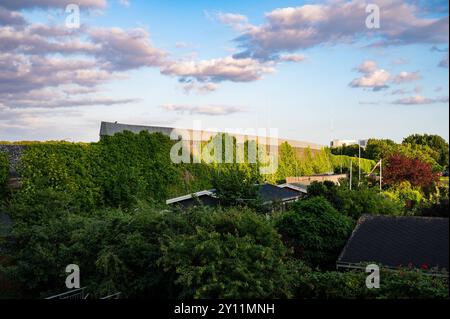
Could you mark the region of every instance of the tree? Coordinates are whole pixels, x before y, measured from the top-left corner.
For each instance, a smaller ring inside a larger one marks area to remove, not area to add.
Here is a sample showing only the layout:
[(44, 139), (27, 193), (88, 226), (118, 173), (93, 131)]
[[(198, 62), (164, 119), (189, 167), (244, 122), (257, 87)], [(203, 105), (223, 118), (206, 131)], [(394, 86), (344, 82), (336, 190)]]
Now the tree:
[(438, 179), (438, 175), (433, 172), (431, 165), (414, 158), (409, 158), (399, 153), (388, 158), (385, 162), (385, 166), (383, 172), (383, 182), (388, 185), (397, 185), (404, 181), (408, 181), (413, 186), (418, 186), (424, 188), (434, 185)]
[(378, 189), (370, 188), (365, 185), (361, 185), (350, 190), (346, 182), (342, 181), (340, 187), (330, 182), (318, 183), (320, 182), (312, 183), (308, 188), (308, 197), (313, 198), (318, 196), (326, 198), (332, 205), (336, 209), (341, 213), (356, 220), (363, 214), (384, 215), (400, 215), (403, 213), (401, 205), (397, 202), (384, 195), (379, 193)]
[(300, 201), (294, 204), (291, 211), (283, 213), (276, 218), (275, 225), (282, 237), (286, 245), (294, 248), (295, 256), (309, 265), (315, 267), (317, 266), (326, 268), (333, 267), (338, 256), (353, 228), (353, 223), (350, 218), (340, 213), (323, 197), (316, 197)]
[(258, 188), (257, 184), (259, 181), (259, 174), (254, 170), (249, 170), (239, 164), (221, 164), (213, 175), (212, 184), (216, 191), (216, 194), (220, 201), (221, 205), (228, 206), (240, 204), (246, 204), (250, 205), (255, 204), (258, 200)]
[(159, 262), (165, 271), (172, 274), (174, 282), (180, 292), (178, 298), (228, 298), (232, 299), (247, 298), (287, 298), (292, 297), (293, 275), (288, 258), (289, 254), (279, 237), (278, 233), (265, 218), (248, 210), (232, 209), (225, 211), (197, 211), (189, 213), (186, 217), (190, 222), (191, 227), (187, 232), (168, 237), (163, 241), (162, 248), (163, 256)]
[(8, 158), (7, 157), (5, 153), (0, 152), (0, 203), (3, 196), (4, 188), (8, 178), (9, 166)]
[(367, 145), (365, 149), (365, 154), (368, 159), (371, 159), (377, 161), (387, 156), (392, 153), (393, 149), (395, 149), (395, 148), (397, 144), (393, 141), (389, 139), (369, 139), (367, 143)]
[(443, 167), (448, 168), (449, 164), (449, 144), (445, 140), (445, 139), (438, 135), (418, 134), (414, 134), (407, 137), (403, 140), (402, 144), (414, 144), (418, 145), (427, 146), (431, 148), (434, 152), (431, 156)]
[(277, 181), (285, 181), (286, 177), (299, 176), (301, 175), (299, 159), (298, 158), (294, 148), (286, 142), (285, 142), (280, 145), (279, 152), (278, 168), (276, 172), (276, 177)]

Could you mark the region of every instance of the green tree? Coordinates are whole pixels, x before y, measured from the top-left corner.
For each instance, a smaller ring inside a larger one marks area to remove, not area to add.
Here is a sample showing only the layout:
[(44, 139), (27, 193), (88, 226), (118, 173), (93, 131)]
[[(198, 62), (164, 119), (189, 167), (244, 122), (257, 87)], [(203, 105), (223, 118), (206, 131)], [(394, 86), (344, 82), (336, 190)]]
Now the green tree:
[(308, 189), (308, 197), (313, 198), (318, 196), (326, 198), (332, 205), (336, 209), (341, 213), (350, 217), (357, 221), (362, 214), (385, 215), (402, 215), (403, 213), (402, 204), (392, 199), (388, 196), (380, 192), (376, 189), (368, 187), (363, 184), (350, 190), (346, 181), (342, 181), (340, 187), (330, 182), (321, 183), (317, 182), (310, 185)]
[(353, 228), (353, 221), (348, 217), (341, 214), (323, 197), (314, 197), (314, 198), (303, 200), (294, 204), (291, 211), (280, 214), (275, 221), (275, 226), (278, 230), (287, 246), (294, 248), (295, 256), (306, 263), (314, 267), (317, 266), (327, 268), (333, 266), (338, 256)]
[(212, 180), (212, 184), (220, 201), (221, 205), (228, 206), (241, 204), (242, 205), (255, 205), (258, 201), (258, 184), (260, 176), (257, 171), (246, 169), (246, 167), (239, 164), (222, 164), (217, 166), (217, 170), (214, 174)]
[(6, 154), (0, 152), (0, 204), (4, 195), (4, 189), (8, 178), (9, 168), (9, 162), (7, 157)]
[(397, 144), (393, 141), (389, 139), (369, 139), (367, 143), (367, 145), (365, 149), (365, 154), (368, 159), (371, 159), (377, 161), (381, 159), (386, 157), (394, 152), (395, 149)]
[(187, 215), (193, 228), (188, 232), (167, 238), (162, 246), (163, 257), (159, 260), (165, 271), (175, 274), (175, 283), (180, 290), (179, 298), (229, 298), (233, 299), (244, 298), (284, 298), (291, 297), (293, 281), (291, 270), (287, 261), (288, 253), (275, 229), (262, 217), (248, 210), (231, 209), (227, 211), (198, 211)]
[(414, 144), (418, 145), (427, 146), (431, 148), (434, 152), (432, 155), (435, 160), (443, 167), (448, 168), (449, 162), (449, 145), (447, 141), (439, 135), (418, 134), (414, 134), (407, 137), (403, 140), (402, 144)]

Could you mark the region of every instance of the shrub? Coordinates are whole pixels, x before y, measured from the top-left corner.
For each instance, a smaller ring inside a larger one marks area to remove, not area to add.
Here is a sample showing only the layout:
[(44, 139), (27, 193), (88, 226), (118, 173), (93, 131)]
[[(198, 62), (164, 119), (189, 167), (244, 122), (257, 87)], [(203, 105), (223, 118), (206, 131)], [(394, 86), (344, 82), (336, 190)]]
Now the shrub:
[(72, 263), (80, 266), (83, 283), (92, 295), (98, 297), (120, 291), (125, 298), (260, 298), (291, 297), (293, 286), (291, 264), (288, 260), (289, 252), (284, 246), (277, 232), (268, 220), (252, 211), (234, 209), (222, 211), (213, 211), (209, 209), (197, 209), (182, 213), (174, 212), (152, 205), (140, 204), (132, 213), (116, 209), (96, 211), (86, 215), (62, 212), (37, 223), (29, 223), (27, 219), (16, 218), (12, 234), (13, 241), (6, 247), (6, 253), (14, 263), (2, 272), (19, 279), (23, 289), (21, 297), (45, 297), (65, 290), (65, 266)]
[(3, 196), (4, 187), (5, 187), (8, 177), (9, 169), (9, 162), (7, 157), (5, 153), (0, 152), (0, 196)]
[(318, 196), (324, 197), (341, 213), (351, 217), (356, 221), (362, 214), (385, 215), (402, 215), (403, 213), (402, 205), (396, 201), (381, 193), (376, 189), (361, 185), (360, 187), (350, 190), (344, 182), (340, 187), (330, 182), (320, 183), (316, 182), (311, 184), (308, 188), (308, 197), (312, 198)]
[(175, 275), (174, 280), (180, 291), (179, 298), (261, 298), (290, 297), (292, 280), (288, 265), (284, 263), (289, 251), (284, 247), (276, 231), (266, 219), (248, 210), (231, 209), (227, 211), (199, 211), (193, 212), (186, 217), (190, 222), (191, 228), (188, 232), (169, 237), (163, 244), (163, 256), (160, 262), (165, 270)]
[(301, 272), (297, 281), (298, 285), (296, 293), (296, 298), (305, 299), (449, 299), (448, 284), (448, 278), (434, 277), (423, 273), (419, 271), (409, 270), (402, 270), (394, 271), (381, 269), (380, 276), (380, 289), (367, 289), (365, 282), (367, 275), (364, 271), (335, 272), (337, 271), (323, 272)]
[(306, 263), (314, 267), (317, 266), (325, 268), (329, 267), (333, 267), (336, 260), (353, 228), (354, 224), (351, 219), (335, 210), (325, 198), (319, 197), (314, 198), (303, 200), (294, 204), (291, 211), (283, 213), (276, 217), (275, 226), (278, 230), (287, 246), (294, 248), (295, 256)]
[(359, 164), (361, 167), (361, 172), (367, 174), (372, 170), (376, 163), (374, 160), (366, 159), (364, 158), (352, 157), (344, 155), (331, 155), (332, 164), (335, 172), (340, 173), (342, 168), (342, 172), (346, 173), (350, 171), (350, 161), (352, 161), (352, 169), (354, 173), (359, 171)]
[(403, 205), (405, 209), (409, 210), (413, 210), (421, 204), (424, 199), (423, 193), (421, 192), (420, 188), (412, 187), (408, 181), (405, 181), (383, 192), (385, 195), (394, 200), (397, 201)]

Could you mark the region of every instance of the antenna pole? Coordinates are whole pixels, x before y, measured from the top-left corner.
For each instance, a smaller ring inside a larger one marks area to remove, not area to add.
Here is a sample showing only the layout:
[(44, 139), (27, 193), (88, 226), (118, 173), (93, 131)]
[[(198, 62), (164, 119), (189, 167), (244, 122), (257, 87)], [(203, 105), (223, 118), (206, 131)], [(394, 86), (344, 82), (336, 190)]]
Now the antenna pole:
[(350, 180), (349, 187), (351, 191), (352, 188), (352, 161), (350, 158)]

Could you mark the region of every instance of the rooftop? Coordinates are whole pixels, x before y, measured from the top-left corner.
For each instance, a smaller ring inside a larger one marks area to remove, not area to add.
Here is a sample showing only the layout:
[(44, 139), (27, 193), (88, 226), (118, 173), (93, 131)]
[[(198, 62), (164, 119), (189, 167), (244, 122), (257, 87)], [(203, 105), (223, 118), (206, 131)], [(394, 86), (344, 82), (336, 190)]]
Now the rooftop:
[(404, 217), (363, 215), (360, 219), (356, 227), (337, 261), (337, 267), (349, 267), (366, 262), (374, 262), (392, 268), (411, 266), (415, 268), (430, 268), (448, 269), (449, 259), (449, 220), (444, 218), (414, 217), (410, 216)]

